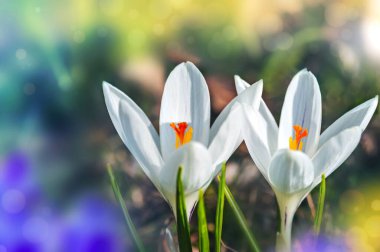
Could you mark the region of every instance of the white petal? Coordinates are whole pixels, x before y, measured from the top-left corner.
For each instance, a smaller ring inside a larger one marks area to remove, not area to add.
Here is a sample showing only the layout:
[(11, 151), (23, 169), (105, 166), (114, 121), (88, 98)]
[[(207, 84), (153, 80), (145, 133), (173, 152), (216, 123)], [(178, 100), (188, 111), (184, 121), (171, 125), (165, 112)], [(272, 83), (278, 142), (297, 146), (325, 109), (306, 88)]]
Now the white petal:
[(289, 148), (289, 138), (294, 136), (293, 125), (299, 125), (308, 130), (308, 136), (302, 139), (303, 145), (303, 151), (311, 157), (317, 149), (319, 139), (321, 123), (321, 96), (318, 83), (314, 75), (310, 72), (306, 70), (302, 70), (294, 76), (287, 90), (284, 103), (282, 109), (279, 129), (278, 148)]
[(208, 88), (206, 82), (201, 73), (192, 63), (188, 62), (178, 65), (170, 74), (165, 85), (161, 104), (160, 121), (160, 129), (161, 151), (165, 161), (175, 149), (175, 134), (173, 130), (170, 126), (171, 123), (187, 122), (193, 129), (193, 140), (200, 142), (207, 146), (209, 142), (210, 116), (210, 100)]
[(106, 82), (103, 82), (103, 91), (108, 112), (115, 127), (119, 135), (122, 139), (125, 144), (126, 141), (119, 117), (119, 105), (120, 101), (124, 101), (129, 106), (131, 110), (133, 110), (138, 114), (140, 119), (145, 126), (143, 127), (148, 129), (153, 138), (155, 144), (159, 149), (159, 138), (157, 133), (154, 127), (151, 122), (147, 117), (140, 107), (133, 102), (130, 98), (118, 89)]
[(260, 103), (263, 86), (262, 81), (259, 81), (250, 86), (236, 97), (227, 105), (216, 119), (211, 128), (209, 149), (212, 156), (214, 165), (218, 167), (215, 172), (217, 174), (220, 169), (220, 164), (228, 159), (241, 143), (243, 139), (241, 132), (241, 116), (240, 105), (236, 104), (237, 102), (240, 104), (248, 104), (258, 109)]
[(238, 94), (239, 94), (250, 86), (250, 84), (240, 78), (240, 77), (236, 75), (234, 76), (235, 82), (235, 86), (237, 93)]
[(294, 151), (286, 149), (281, 149), (276, 153), (271, 161), (269, 169), (269, 180), (272, 185), (275, 189), (284, 193), (291, 194), (304, 190), (312, 184), (314, 177), (313, 165), (311, 159), (301, 151)]
[(219, 172), (220, 164), (227, 161), (243, 140), (241, 132), (242, 117), (241, 104), (235, 103), (230, 110), (229, 113), (222, 112), (219, 117), (223, 117), (222, 122), (217, 125), (220, 126), (216, 129), (213, 127), (211, 130), (212, 134), (215, 134), (211, 140), (208, 148), (212, 158), (213, 163), (213, 167), (218, 167), (215, 171), (215, 175)]
[(357, 126), (352, 128), (346, 129), (331, 138), (323, 144), (312, 159), (315, 169), (315, 173), (314, 186), (318, 184), (321, 180), (321, 175), (324, 173), (326, 177), (330, 175), (336, 169), (346, 160), (356, 147), (359, 143), (362, 131), (360, 127)]
[(185, 196), (189, 195), (187, 209), (189, 214), (192, 208), (195, 201), (191, 195), (194, 193), (198, 193), (198, 190), (209, 183), (213, 178), (213, 172), (210, 154), (203, 144), (196, 142), (191, 142), (184, 145), (174, 152), (169, 158), (161, 171), (160, 178), (160, 182), (162, 190), (175, 213), (176, 180), (179, 166), (183, 167), (183, 171), (182, 176), (184, 188)]
[(273, 156), (277, 149), (278, 133), (279, 130), (276, 122), (273, 116), (263, 99), (261, 99), (259, 108), (259, 112), (262, 117), (265, 121), (268, 142), (268, 146), (272, 156)]
[(158, 148), (150, 132), (148, 127), (144, 121), (142, 116), (135, 108), (131, 103), (124, 100), (119, 101), (119, 115), (120, 121), (122, 128), (124, 137), (123, 141), (124, 143), (138, 162), (147, 176), (149, 177), (156, 186), (158, 186), (158, 177), (160, 170), (163, 165), (163, 161)]
[[(260, 96), (259, 111), (259, 112), (267, 124), (269, 150), (270, 149), (271, 151), (272, 156), (277, 149), (278, 131), (278, 127), (276, 122), (272, 114), (262, 98)], [(242, 80), (239, 76), (235, 75), (235, 86), (238, 94), (239, 94), (245, 90), (251, 86), (246, 82), (247, 81)], [(260, 80), (260, 81), (252, 85), (262, 84), (262, 80)], [(257, 103), (255, 103), (254, 107), (257, 108)], [(260, 86), (257, 87), (260, 88)], [(262, 89), (261, 92), (262, 94)]]
[[(248, 87), (245, 91), (241, 93), (237, 96), (224, 108), (220, 114), (216, 119), (211, 128), (210, 135), (210, 142), (214, 139), (220, 128), (230, 113), (231, 109), (237, 101), (241, 104), (247, 104), (253, 106), (256, 110), (259, 108), (260, 104), (263, 87), (263, 84), (262, 79), (254, 84)], [(237, 76), (234, 77), (237, 78)]]
[(338, 134), (342, 131), (349, 128), (353, 127), (358, 126), (364, 131), (373, 115), (377, 107), (378, 103), (378, 96), (377, 96), (369, 100), (354, 108), (346, 113), (338, 119), (322, 133), (320, 139), (319, 146), (321, 146), (332, 137)]
[(242, 128), (242, 134), (246, 144), (249, 152), (252, 158), (260, 171), (264, 177), (268, 180), (268, 170), (271, 158), (271, 155), (269, 147), (268, 139), (267, 123), (258, 111), (254, 110), (252, 106), (246, 105), (242, 105), (243, 111), (244, 125)]
[[(263, 82), (264, 81), (260, 80), (255, 83), (251, 85), (250, 85), (239, 77), (240, 76), (235, 76), (235, 84), (236, 86), (240, 85), (243, 86), (243, 84), (246, 88), (238, 93), (237, 99), (240, 103), (244, 104), (248, 104), (252, 106), (257, 110), (259, 109), (263, 88)], [(239, 83), (241, 84), (236, 84)]]

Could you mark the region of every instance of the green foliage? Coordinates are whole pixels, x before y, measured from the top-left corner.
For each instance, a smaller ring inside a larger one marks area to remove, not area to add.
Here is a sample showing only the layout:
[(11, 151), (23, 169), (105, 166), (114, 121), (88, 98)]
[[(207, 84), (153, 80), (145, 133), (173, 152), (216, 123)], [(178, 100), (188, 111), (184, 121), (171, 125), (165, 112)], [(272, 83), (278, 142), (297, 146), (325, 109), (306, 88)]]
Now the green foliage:
[(121, 209), (122, 209), (124, 217), (126, 224), (130, 231), (135, 242), (138, 251), (140, 252), (144, 252), (145, 250), (142, 242), (139, 236), (130, 216), (127, 208), (125, 204), (118, 185), (115, 179), (112, 168), (109, 164), (107, 168), (107, 169), (111, 184), (115, 197), (119, 204)]
[(222, 166), (222, 170), (218, 189), (218, 197), (216, 213), (215, 230), (215, 251), (220, 252), (221, 246), (221, 241), (222, 229), (223, 221), (224, 203), (224, 199), (225, 197), (224, 195), (225, 181), (226, 165), (225, 162)]
[(199, 192), (199, 200), (197, 209), (198, 217), (198, 223), (199, 243), (199, 248), (200, 252), (206, 252), (210, 251), (209, 241), (207, 223), (207, 219), (206, 217), (203, 193), (201, 189)]
[(192, 250), (191, 242), (190, 237), (190, 229), (187, 215), (186, 208), (184, 192), (182, 180), (182, 167), (179, 167), (178, 174), (177, 173), (176, 206), (177, 228), (179, 247), (181, 252), (191, 252)]
[(253, 252), (254, 251), (259, 252), (260, 250), (256, 240), (249, 228), (246, 220), (240, 208), (239, 207), (227, 185), (226, 186), (225, 184), (224, 189), (225, 196), (229, 204), (233, 211), (235, 217), (238, 222), (239, 225), (247, 239), (249, 245)]
[(322, 174), (321, 182), (320, 187), (319, 195), (318, 206), (314, 221), (314, 231), (317, 235), (319, 234), (322, 220), (324, 205), (325, 200), (326, 188), (325, 174)]

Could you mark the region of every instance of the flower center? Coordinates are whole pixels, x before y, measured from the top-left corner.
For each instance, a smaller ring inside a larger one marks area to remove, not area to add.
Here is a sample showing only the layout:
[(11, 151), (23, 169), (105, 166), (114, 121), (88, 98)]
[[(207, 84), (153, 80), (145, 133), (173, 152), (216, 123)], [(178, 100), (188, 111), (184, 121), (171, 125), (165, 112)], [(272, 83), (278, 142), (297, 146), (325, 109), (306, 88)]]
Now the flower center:
[(181, 122), (179, 123), (170, 123), (170, 128), (171, 126), (174, 131), (176, 136), (176, 143), (175, 141), (176, 148), (178, 148), (187, 143), (191, 141), (193, 132), (193, 128), (190, 126), (185, 122)]
[(303, 138), (308, 136), (308, 130), (305, 128), (303, 128), (299, 125), (294, 125), (293, 128), (295, 132), (295, 138), (291, 137), (289, 139), (289, 148), (292, 150), (298, 150), (302, 151), (303, 144), (302, 139)]

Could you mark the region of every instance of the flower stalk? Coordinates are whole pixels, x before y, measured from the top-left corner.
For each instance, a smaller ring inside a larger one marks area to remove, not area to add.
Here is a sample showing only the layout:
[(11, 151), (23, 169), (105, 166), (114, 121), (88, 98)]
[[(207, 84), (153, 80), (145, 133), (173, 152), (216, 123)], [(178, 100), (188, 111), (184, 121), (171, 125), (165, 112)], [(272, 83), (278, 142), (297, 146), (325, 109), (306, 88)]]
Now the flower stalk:
[(136, 245), (137, 250), (140, 252), (144, 252), (146, 251), (141, 240), (133, 223), (120, 191), (119, 187), (116, 181), (111, 165), (108, 165), (107, 168), (108, 173), (110, 180), (110, 181), (115, 197), (119, 204), (124, 216), (125, 221), (130, 232)]
[(247, 221), (238, 205), (233, 196), (230, 190), (226, 184), (224, 187), (224, 193), (227, 200), (235, 216), (241, 229), (246, 237), (248, 241), (248, 244), (251, 249), (256, 252), (260, 252), (260, 249), (255, 238), (253, 234), (250, 230), (248, 226)]
[(319, 236), (322, 219), (324, 207), (325, 197), (326, 191), (326, 187), (325, 174), (322, 174), (320, 187), (318, 205), (317, 212), (314, 221), (314, 231), (317, 236), (318, 234)]

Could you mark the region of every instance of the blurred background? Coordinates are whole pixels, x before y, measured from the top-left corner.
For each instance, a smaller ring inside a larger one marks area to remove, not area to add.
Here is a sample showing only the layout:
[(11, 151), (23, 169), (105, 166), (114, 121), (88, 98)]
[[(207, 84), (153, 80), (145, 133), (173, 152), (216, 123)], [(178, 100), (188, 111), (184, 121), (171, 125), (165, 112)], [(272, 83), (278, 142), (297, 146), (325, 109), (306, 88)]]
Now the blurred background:
[[(162, 248), (162, 233), (164, 228), (174, 224), (171, 210), (122, 143), (113, 126), (106, 110), (101, 85), (102, 81), (106, 80), (125, 92), (142, 108), (157, 128), (162, 89), (168, 73), (180, 62), (191, 61), (201, 70), (207, 81), (211, 96), (213, 120), (236, 94), (232, 75), (237, 74), (251, 83), (264, 79), (264, 99), (278, 121), (287, 85), (295, 73), (304, 67), (310, 69), (318, 79), (322, 93), (324, 129), (346, 111), (380, 93), (380, 1), (376, 0), (286, 0), (261, 1), (249, 0), (192, 1), (188, 0), (155, 1), (147, 0), (93, 0), (73, 1), (20, 0), (16, 1), (0, 0), (0, 252), (54, 251), (134, 251), (133, 242), (124, 225), (120, 210), (114, 200), (105, 168), (108, 162), (117, 170), (117, 177), (133, 219), (144, 242), (151, 252)], [(380, 251), (380, 118), (377, 110), (356, 151), (327, 181), (326, 205), (323, 224), (323, 249), (331, 251)], [(275, 198), (269, 186), (254, 165), (243, 144), (228, 162), (227, 182), (240, 205), (261, 247), (266, 251), (273, 249), (277, 219)], [(223, 240), (226, 245), (238, 251), (249, 251), (245, 239), (235, 223), (234, 217), (226, 203)], [(294, 223), (295, 244), (302, 252), (312, 225), (311, 210), (305, 201), (298, 210)], [(216, 187), (214, 183), (205, 194), (211, 240), (213, 236)], [(195, 215), (193, 219), (194, 246), (197, 242)], [(318, 194), (317, 189), (312, 194), (316, 204)]]

